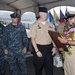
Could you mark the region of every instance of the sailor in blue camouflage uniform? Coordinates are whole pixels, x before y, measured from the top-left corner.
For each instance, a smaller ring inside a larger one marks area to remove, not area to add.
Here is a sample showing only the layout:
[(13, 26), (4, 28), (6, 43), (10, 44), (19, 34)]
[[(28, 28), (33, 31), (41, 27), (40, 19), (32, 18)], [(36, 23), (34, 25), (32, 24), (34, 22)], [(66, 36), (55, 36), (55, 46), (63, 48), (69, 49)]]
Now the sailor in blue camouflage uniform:
[(2, 48), (3, 46), (3, 38), (2, 40), (3, 36), (3, 31), (4, 27), (0, 22), (0, 73), (1, 75), (5, 75), (5, 65), (4, 56), (4, 52)]
[(7, 55), (7, 59), (6, 59), (8, 62), (10, 67), (10, 71), (11, 75), (18, 75), (18, 73), (16, 65), (16, 60), (17, 58), (18, 62), (22, 75), (27, 75), (26, 60), (25, 54), (26, 54), (28, 43), (28, 39), (25, 28), (19, 21), (19, 15), (16, 13), (14, 13), (10, 15), (12, 20), (12, 24), (11, 22), (5, 29), (4, 34), (4, 46), (3, 46), (5, 54)]

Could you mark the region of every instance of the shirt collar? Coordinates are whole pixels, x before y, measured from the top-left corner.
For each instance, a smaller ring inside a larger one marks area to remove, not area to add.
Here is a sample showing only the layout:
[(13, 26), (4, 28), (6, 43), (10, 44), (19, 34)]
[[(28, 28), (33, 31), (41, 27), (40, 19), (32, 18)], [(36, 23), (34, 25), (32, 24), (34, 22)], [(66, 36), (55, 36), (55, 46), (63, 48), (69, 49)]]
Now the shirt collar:
[[(39, 25), (43, 25), (41, 21), (39, 19), (37, 20)], [(45, 26), (47, 22), (48, 21), (46, 21)]]

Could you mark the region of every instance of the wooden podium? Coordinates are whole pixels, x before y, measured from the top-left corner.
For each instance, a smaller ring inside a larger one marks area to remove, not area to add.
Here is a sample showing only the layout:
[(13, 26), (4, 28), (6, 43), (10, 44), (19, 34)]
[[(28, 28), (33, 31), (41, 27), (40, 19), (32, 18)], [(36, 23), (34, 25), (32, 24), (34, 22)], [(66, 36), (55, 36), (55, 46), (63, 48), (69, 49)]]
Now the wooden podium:
[(49, 30), (48, 32), (55, 44), (57, 48), (63, 48), (64, 51), (68, 51), (68, 50), (65, 44), (63, 44), (58, 40), (58, 36), (61, 37), (61, 36), (58, 32), (52, 31)]

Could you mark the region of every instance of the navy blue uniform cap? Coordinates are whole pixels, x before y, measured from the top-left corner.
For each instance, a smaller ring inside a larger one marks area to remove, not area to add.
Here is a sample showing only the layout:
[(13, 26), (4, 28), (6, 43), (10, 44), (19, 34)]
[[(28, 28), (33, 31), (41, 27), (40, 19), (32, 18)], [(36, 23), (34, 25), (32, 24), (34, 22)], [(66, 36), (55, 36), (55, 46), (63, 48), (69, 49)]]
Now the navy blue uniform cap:
[(47, 8), (45, 7), (39, 7), (39, 12), (43, 12), (47, 13)]
[(19, 18), (20, 17), (18, 13), (13, 13), (9, 16), (11, 16), (11, 18)]

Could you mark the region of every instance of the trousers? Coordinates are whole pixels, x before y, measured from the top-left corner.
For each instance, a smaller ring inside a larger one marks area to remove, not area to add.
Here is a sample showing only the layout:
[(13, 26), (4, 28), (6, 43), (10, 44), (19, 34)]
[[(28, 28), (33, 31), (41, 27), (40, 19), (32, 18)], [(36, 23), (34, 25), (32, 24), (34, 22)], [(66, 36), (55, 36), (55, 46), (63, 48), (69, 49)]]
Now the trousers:
[(37, 44), (38, 49), (40, 50), (43, 56), (44, 57), (38, 57), (36, 54), (35, 49), (33, 52), (33, 60), (35, 68), (35, 75), (42, 75), (42, 71), (43, 67), (44, 67), (46, 74), (47, 75), (53, 75), (53, 58), (51, 50), (52, 50), (53, 46), (52, 44), (46, 45), (39, 45)]
[(3, 52), (0, 52), (0, 73), (1, 75), (5, 75), (5, 65), (4, 54)]
[(27, 75), (26, 60), (25, 54), (11, 54), (9, 53), (7, 57), (7, 62), (8, 62), (10, 67), (10, 71), (11, 75), (18, 75), (18, 73), (16, 63), (16, 58), (18, 60), (18, 64), (20, 68), (22, 75)]

